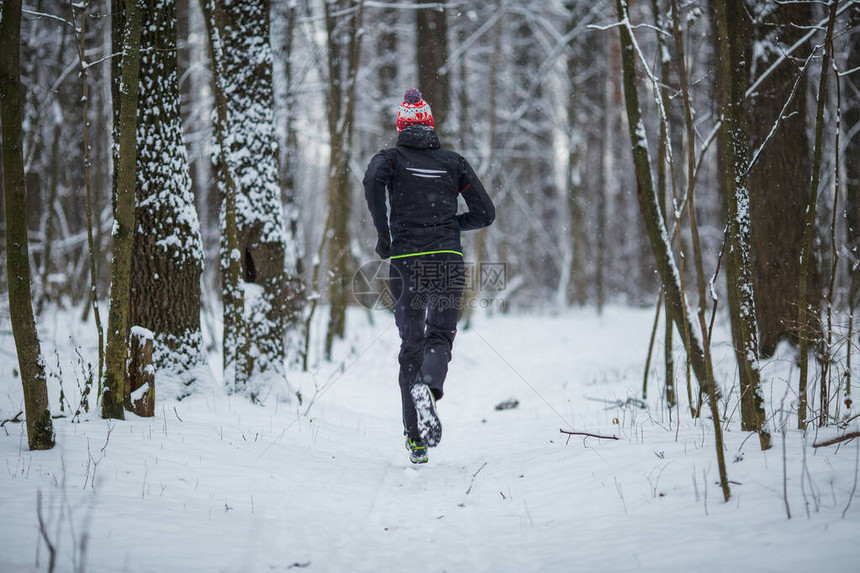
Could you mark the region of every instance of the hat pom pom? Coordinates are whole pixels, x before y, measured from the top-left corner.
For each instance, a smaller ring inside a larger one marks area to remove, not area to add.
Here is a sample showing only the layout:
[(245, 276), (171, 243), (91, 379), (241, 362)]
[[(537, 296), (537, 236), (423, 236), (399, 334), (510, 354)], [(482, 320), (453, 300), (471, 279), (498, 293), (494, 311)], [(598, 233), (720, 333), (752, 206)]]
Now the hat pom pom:
[(404, 98), (404, 102), (410, 104), (418, 104), (422, 99), (422, 95), (418, 90), (414, 88), (409, 88), (405, 93)]

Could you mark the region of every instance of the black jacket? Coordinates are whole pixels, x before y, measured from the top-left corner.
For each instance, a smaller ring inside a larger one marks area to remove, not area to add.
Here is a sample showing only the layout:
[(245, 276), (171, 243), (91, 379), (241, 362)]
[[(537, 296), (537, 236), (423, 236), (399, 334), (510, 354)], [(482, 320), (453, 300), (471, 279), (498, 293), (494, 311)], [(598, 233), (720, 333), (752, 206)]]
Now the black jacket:
[[(428, 127), (414, 125), (400, 132), (396, 147), (381, 151), (372, 158), (363, 180), (366, 200), (381, 242), (391, 236), (391, 252), (393, 257), (445, 250), (461, 251), (460, 231), (479, 229), (491, 224), (495, 216), (495, 208), (488, 194), (468, 162), (457, 153), (441, 147), (436, 133)], [(457, 216), (457, 196), (462, 194), (469, 211)], [(390, 217), (386, 216), (386, 188), (390, 207)]]

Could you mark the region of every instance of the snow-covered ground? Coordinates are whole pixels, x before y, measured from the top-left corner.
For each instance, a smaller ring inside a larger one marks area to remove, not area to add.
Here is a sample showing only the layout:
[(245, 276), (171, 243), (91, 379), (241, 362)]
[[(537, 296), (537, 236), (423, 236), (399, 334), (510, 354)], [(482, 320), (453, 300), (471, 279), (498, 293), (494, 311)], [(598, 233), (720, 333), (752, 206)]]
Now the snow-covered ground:
[[(786, 435), (774, 432), (774, 449), (761, 453), (756, 437), (740, 431), (725, 324), (720, 326), (715, 351), (718, 375), (728, 398), (726, 453), (733, 498), (725, 504), (720, 494), (710, 419), (690, 420), (683, 388), (680, 424), (659, 404), (661, 348), (656, 349), (650, 396), (644, 409), (626, 400), (639, 397), (653, 310), (610, 308), (600, 317), (590, 310), (552, 314), (476, 316), (471, 329), (459, 332), (444, 399), (439, 405), (445, 434), (426, 465), (413, 467), (403, 446), (397, 383), (397, 333), (390, 314), (356, 309), (349, 315), (348, 340), (337, 344), (335, 362), (312, 360), (312, 374), (291, 373), (291, 382), (304, 399), (287, 402), (270, 395), (263, 406), (226, 394), (211, 382), (183, 402), (158, 401), (156, 418), (105, 422), (92, 411), (75, 424), (68, 418), (55, 420), (57, 447), (47, 452), (28, 452), (22, 423), (6, 423), (0, 435), (0, 572), (49, 570), (49, 543), (57, 550), (56, 571), (206, 572), (333, 571), (521, 571), (848, 572), (860, 568), (860, 499), (848, 505), (857, 483), (858, 442), (813, 450), (814, 430), (805, 436), (795, 429), (796, 417), (775, 415), (772, 424), (788, 426)], [(76, 406), (82, 361), (94, 361), (93, 330), (68, 313), (42, 320), (44, 349), (51, 372), (51, 408), (58, 415), (60, 376), (69, 402)], [(0, 328), (0, 421), (23, 410), (12, 337), (6, 324)], [(787, 347), (765, 366), (768, 415), (793, 401), (783, 382), (792, 370)], [(617, 435), (617, 441), (565, 436), (558, 429)], [(494, 406), (508, 399), (519, 400), (516, 408), (497, 412)], [(792, 518), (787, 518), (783, 479)]]

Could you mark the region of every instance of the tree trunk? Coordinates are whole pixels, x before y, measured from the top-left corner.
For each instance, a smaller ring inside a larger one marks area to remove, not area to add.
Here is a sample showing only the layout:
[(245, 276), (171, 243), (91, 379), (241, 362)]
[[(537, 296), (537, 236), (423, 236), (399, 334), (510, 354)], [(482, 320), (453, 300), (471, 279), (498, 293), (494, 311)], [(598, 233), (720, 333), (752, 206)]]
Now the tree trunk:
[(449, 124), (450, 97), (449, 74), (447, 68), (448, 47), (447, 34), (447, 11), (437, 0), (418, 0), (419, 4), (435, 5), (439, 7), (418, 9), (416, 17), (416, 38), (418, 87), (424, 98), (431, 106), (437, 130), (444, 146), (450, 134), (454, 133), (453, 126)]
[[(349, 222), (351, 207), (350, 168), (352, 127), (355, 101), (355, 87), (361, 46), (363, 1), (349, 0), (343, 4), (325, 4), (325, 14), (329, 54), (328, 58), (329, 70), (328, 121), (330, 144), (330, 155), (327, 188), (327, 197), (331, 225), (328, 231), (328, 292), (330, 312), (325, 344), (325, 356), (330, 359), (335, 338), (343, 338), (345, 333), (346, 309), (348, 305), (350, 280), (349, 271), (350, 251)], [(335, 16), (332, 10), (352, 8), (352, 13), (347, 16)], [(343, 24), (338, 18), (349, 17), (346, 35), (341, 31)]]
[(86, 60), (87, 9), (85, 4), (81, 16), (80, 32), (77, 37), (77, 46), (79, 63), (81, 67), (83, 110), (83, 140), (84, 182), (86, 201), (86, 225), (90, 282), (89, 289), (89, 304), (85, 305), (86, 309), (92, 308), (97, 335), (98, 350), (97, 381), (97, 390), (101, 393), (103, 380), (105, 359), (104, 352), (104, 333), (98, 301), (98, 264), (96, 254), (96, 241), (93, 227), (94, 221), (93, 209), (94, 203), (91, 169), (92, 160), (91, 153), (91, 136), (89, 111), (90, 102), (89, 67)]
[[(237, 250), (226, 246), (227, 218), (222, 216), (221, 268), (223, 277), (229, 275), (233, 257), (238, 257), (242, 270), (244, 319), (247, 336), (241, 335), (232, 324), (235, 308), (229, 312), (225, 303), (225, 357), (233, 357), (240, 353), (246, 354), (248, 378), (247, 385), (229, 380), (224, 381), (255, 400), (266, 386), (286, 379), (284, 338), (286, 329), (286, 232), (278, 178), (277, 158), (278, 150), (273, 117), (272, 54), (269, 37), (270, 7), (268, 0), (243, 1), (235, 0), (218, 0), (217, 5), (224, 22), (219, 35), (223, 48), (223, 93), (225, 100), (224, 124), (219, 123), (223, 138), (217, 175), (219, 188), (226, 198), (228, 189), (227, 172), (231, 171), (236, 194), (235, 212), (237, 235)], [(225, 361), (228, 371), (233, 367)]]
[[(671, 416), (671, 410), (676, 404), (676, 398), (673, 345), (674, 330), (668, 302), (663, 301), (665, 319), (664, 336), (664, 370), (666, 402)], [(666, 199), (669, 191), (667, 179), (669, 165), (665, 159), (667, 148), (671, 143), (668, 132), (661, 129), (658, 146), (657, 157), (657, 193), (659, 205), (665, 220), (669, 220), (670, 212), (667, 208)], [(661, 91), (664, 102), (669, 103), (669, 61), (662, 56), (659, 60), (659, 77), (662, 83)], [(656, 28), (662, 29), (663, 21), (658, 0), (650, 0)], [(659, 54), (663, 54), (667, 49), (663, 35), (658, 32), (656, 40)], [(688, 144), (694, 146), (694, 140)], [(676, 8), (673, 4), (673, 15)], [(701, 300), (700, 305), (705, 303)]]
[[(374, 148), (387, 147), (389, 142), (396, 133), (395, 128), (395, 110), (404, 91), (398, 81), (399, 63), (400, 56), (398, 49), (400, 40), (397, 30), (399, 10), (387, 8), (380, 11), (379, 23), (375, 57), (379, 63), (376, 76), (375, 95), (377, 102), (381, 103), (379, 122), (381, 133)], [(435, 114), (436, 106), (432, 104), (432, 108)]]
[[(743, 0), (718, 0), (716, 4), (717, 24), (716, 46), (719, 50), (721, 85), (719, 97), (725, 133), (721, 140), (722, 164), (728, 167), (723, 173), (721, 185), (727, 210), (726, 267), (727, 285), (735, 353), (739, 371), (741, 394), (742, 430), (759, 432), (762, 450), (770, 448), (770, 436), (764, 427), (766, 417), (760, 385), (759, 356), (756, 316), (756, 309), (752, 271), (750, 235), (751, 229), (749, 208), (750, 196), (746, 176), (748, 148), (745, 128), (746, 120), (745, 95), (747, 80), (746, 59), (743, 51), (744, 43), (736, 41), (738, 34), (743, 38), (745, 28)], [(688, 114), (688, 130), (692, 132), (692, 116)], [(682, 80), (686, 94), (686, 73)], [(704, 285), (700, 285), (701, 292), (704, 297)]]
[(809, 186), (809, 201), (806, 211), (806, 218), (800, 260), (798, 311), (799, 363), (800, 377), (798, 391), (799, 396), (798, 407), (798, 429), (806, 429), (807, 406), (808, 350), (810, 339), (810, 333), (807, 327), (808, 314), (813, 313), (818, 304), (809, 304), (810, 299), (808, 290), (811, 262), (813, 255), (813, 237), (817, 207), (818, 191), (823, 152), (822, 147), (824, 124), (824, 112), (827, 101), (828, 85), (827, 79), (832, 55), (832, 40), (836, 17), (838, 0), (831, 0), (824, 44), (824, 53), (819, 82), (815, 131), (814, 151)]
[[(809, 195), (808, 183), (810, 149), (807, 132), (805, 80), (801, 80), (793, 103), (783, 112), (783, 107), (788, 99), (798, 78), (798, 67), (786, 62), (775, 70), (756, 91), (749, 106), (750, 144), (753, 149), (760, 147), (781, 115), (786, 118), (764, 149), (752, 170), (749, 179), (754, 265), (755, 302), (760, 332), (760, 350), (763, 356), (771, 356), (782, 339), (797, 340), (795, 324), (797, 316), (799, 257), (803, 235), (803, 223)], [(731, 17), (743, 28), (732, 32), (732, 43), (744, 43), (733, 49), (744, 50), (743, 61), (750, 62), (754, 44), (773, 47), (759, 51), (761, 55), (753, 69), (764, 70), (783, 53), (777, 48), (790, 46), (807, 32), (806, 28), (811, 22), (811, 4), (800, 2), (779, 3), (774, 0), (756, 3), (764, 13), (752, 30), (745, 14), (743, 2), (736, 3), (739, 14)], [(727, 268), (727, 279), (731, 281), (730, 264)], [(794, 56), (804, 57), (799, 51)]]
[(136, 202), (130, 293), (129, 324), (141, 326), (155, 333), (153, 363), (160, 377), (180, 383), (176, 390), (178, 399), (191, 393), (189, 387), (200, 374), (194, 370), (207, 364), (200, 325), (200, 279), (203, 263), (199, 223), (192, 193), (188, 161), (181, 121), (177, 67), (177, 21), (175, 0), (144, 0), (142, 16), (140, 84), (138, 106)]
[(6, 230), (10, 317), (23, 387), (28, 444), (31, 450), (51, 449), (55, 443), (48, 400), (44, 362), (37, 333), (32, 304), (24, 166), (20, 63), (20, 29), (22, 10), (22, 0), (4, 0), (0, 14), (0, 121), (2, 125), (2, 140)]
[[(851, 366), (853, 323), (854, 312), (858, 302), (858, 291), (860, 291), (860, 74), (854, 73), (843, 78), (843, 104), (842, 108), (845, 132), (854, 135), (846, 140), (844, 151), (845, 176), (845, 187), (846, 244), (850, 257), (849, 316), (850, 324), (847, 350), (846, 381), (843, 401), (847, 409), (851, 409), (851, 385), (852, 381)], [(849, 38), (846, 49), (848, 56), (845, 68), (851, 70), (860, 68), (860, 4), (855, 4), (849, 19), (849, 28), (855, 31)]]
[(227, 144), (229, 133), (229, 109), (226, 96), (225, 59), (223, 38), (226, 25), (226, 19), (223, 2), (219, 0), (207, 0), (203, 3), (212, 64), (212, 81), (216, 115), (214, 130), (217, 142), (217, 149), (213, 154), (217, 182), (223, 193), (221, 275), (223, 286), (223, 375), (224, 383), (230, 391), (244, 391), (247, 387), (249, 372), (248, 331), (244, 316), (245, 302), (241, 255), (238, 236), (236, 207), (238, 190), (233, 155), (228, 152)]
[[(488, 79), (487, 111), (488, 115), (487, 138), (488, 155), (485, 163), (486, 167), (481, 175), (487, 189), (492, 193), (498, 188), (498, 169), (496, 163), (496, 153), (499, 148), (498, 135), (499, 125), (497, 111), (499, 88), (499, 75), (503, 36), (503, 18), (498, 17), (493, 26), (493, 40)], [(484, 255), (487, 228), (483, 228), (474, 233), (473, 246), (473, 254), (474, 260), (473, 271), (474, 275), (463, 295), (465, 303), (460, 313), (460, 319), (463, 323), (464, 330), (471, 328), (475, 308), (479, 305), (477, 301), (481, 289), (480, 270)], [(495, 10), (501, 10), (501, 0), (497, 0), (493, 6)]]
[[(852, 304), (857, 304), (857, 296), (860, 291), (860, 74), (855, 72), (842, 77), (844, 132), (854, 136), (846, 138), (844, 152), (846, 204), (846, 242), (852, 257), (850, 264), (850, 299)], [(845, 65), (845, 69), (852, 70), (860, 69), (860, 3), (851, 11), (849, 28), (854, 30), (848, 41), (845, 49), (848, 56)]]
[(304, 330), (303, 315), (307, 300), (303, 279), (304, 271), (304, 231), (297, 200), (297, 192), (298, 136), (296, 130), (297, 106), (291, 61), (298, 16), (297, 7), (291, 3), (286, 7), (286, 32), (284, 46), (285, 81), (287, 86), (285, 145), (281, 163), (281, 174), (282, 200), (287, 236), (285, 255), (285, 275), (284, 308), (285, 328), (287, 332), (287, 356), (299, 360), (303, 351)]
[(727, 502), (730, 494), (724, 459), (722, 433), (717, 397), (717, 393), (707, 347), (703, 345), (695, 334), (688, 310), (681, 291), (680, 278), (669, 243), (669, 237), (657, 199), (651, 168), (651, 163), (637, 90), (633, 40), (629, 26), (629, 16), (626, 0), (617, 0), (617, 11), (619, 19), (625, 23), (620, 29), (624, 92), (631, 144), (636, 174), (638, 199), (648, 231), (649, 237), (672, 316), (679, 329), (689, 332), (689, 345), (687, 351), (699, 384), (707, 389), (714, 427), (716, 447), (722, 492)]
[(155, 367), (153, 363), (153, 352), (155, 336), (151, 331), (138, 326), (133, 326), (130, 330), (129, 384), (125, 388), (124, 400), (126, 409), (142, 417), (153, 417), (155, 412)]
[[(611, 191), (614, 187), (615, 152), (613, 148), (614, 134), (616, 127), (615, 114), (605, 112), (602, 119), (602, 133), (600, 139), (600, 175), (596, 201), (597, 220), (595, 282), (597, 312), (601, 315), (606, 302), (608, 251), (607, 241), (608, 203)], [(615, 42), (607, 35), (605, 39), (605, 76), (603, 80), (603, 105), (605, 110), (616, 109), (616, 96), (618, 92), (617, 80), (615, 79), (617, 55)]]
[[(574, 84), (576, 76), (584, 65), (580, 63), (581, 56), (576, 53), (574, 39), (570, 39), (566, 63), (568, 79), (571, 87), (567, 95), (568, 137), (567, 195), (570, 249), (567, 291), (564, 295), (568, 304), (574, 303), (583, 307), (587, 300), (587, 270), (585, 264), (585, 252), (586, 229), (584, 223), (584, 198), (585, 190), (582, 170), (584, 162), (583, 151), (583, 121), (579, 116), (581, 107), (580, 96)], [(577, 3), (569, 1), (564, 4), (569, 16), (566, 33), (571, 34), (579, 22), (581, 15), (576, 11)]]
[(111, 284), (104, 386), (102, 401), (102, 417), (124, 419), (123, 398), (128, 376), (126, 365), (128, 354), (128, 315), (130, 296), (130, 272), (133, 241), (135, 208), (137, 105), (139, 89), (141, 18), (141, 7), (138, 0), (126, 0), (120, 10), (123, 27), (121, 48), (122, 60), (117, 69), (122, 74), (113, 78), (116, 86), (114, 92), (114, 116), (118, 121), (114, 130), (116, 155), (114, 179), (115, 185), (114, 207), (113, 256), (111, 264)]

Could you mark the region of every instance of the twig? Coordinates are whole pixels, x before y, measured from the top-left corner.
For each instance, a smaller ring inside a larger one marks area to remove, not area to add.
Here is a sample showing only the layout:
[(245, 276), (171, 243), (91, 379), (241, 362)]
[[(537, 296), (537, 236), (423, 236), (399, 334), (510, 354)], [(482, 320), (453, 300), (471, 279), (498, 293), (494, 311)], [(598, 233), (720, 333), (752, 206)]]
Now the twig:
[(107, 432), (105, 442), (100, 451), (104, 453), (108, 445), (111, 434), (115, 426), (115, 424), (108, 423), (107, 428)]
[(468, 496), (471, 491), (474, 484), (475, 479), (477, 476), (487, 464), (487, 462), (483, 462), (485, 463), (472, 475), (472, 479), (468, 488), (465, 492)]
[(860, 469), (860, 443), (858, 445), (857, 457), (855, 463), (855, 471), (854, 482), (851, 493), (849, 496), (848, 502), (845, 508), (842, 513), (842, 518), (844, 519), (847, 512), (850, 507), (855, 494), (857, 488), (858, 476), (858, 469)]
[(6, 426), (4, 425), (9, 422), (14, 423), (20, 423), (23, 421), (19, 418), (23, 415), (23, 411), (18, 412), (13, 418), (7, 419), (0, 422), (0, 427)]
[(628, 513), (625, 500), (623, 495), (623, 491), (616, 477), (614, 477), (615, 486), (620, 498), (622, 502), (623, 509), (626, 517)]
[(56, 555), (57, 551), (55, 546), (51, 541), (47, 531), (47, 527), (44, 521), (42, 513), (42, 491), (37, 491), (37, 515), (39, 526), (39, 531), (42, 538), (45, 543), (49, 553), (49, 559), (48, 572), (51, 573), (54, 571), (56, 562)]
[(592, 437), (600, 439), (618, 440), (619, 438), (613, 435), (611, 436), (602, 435), (584, 432), (568, 431), (561, 429), (559, 431), (564, 434), (571, 436), (575, 435), (579, 435), (587, 437)]
[(643, 400), (647, 399), (647, 390), (652, 353), (655, 341), (658, 324), (661, 313), (663, 310), (663, 305), (664, 289), (661, 287), (656, 308), (657, 309), (650, 337), (648, 350), (643, 378), (643, 385), (642, 396)]
[(783, 499), (788, 519), (791, 520), (791, 514), (787, 491), (787, 473), (786, 450), (786, 429), (784, 423), (781, 431), (782, 437), (782, 441), (783, 483)]
[(843, 435), (839, 437), (828, 440), (818, 443), (813, 443), (814, 448), (829, 446), (834, 445), (838, 443), (860, 437), (860, 431), (855, 431)]

